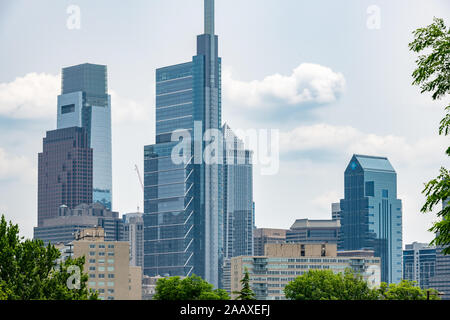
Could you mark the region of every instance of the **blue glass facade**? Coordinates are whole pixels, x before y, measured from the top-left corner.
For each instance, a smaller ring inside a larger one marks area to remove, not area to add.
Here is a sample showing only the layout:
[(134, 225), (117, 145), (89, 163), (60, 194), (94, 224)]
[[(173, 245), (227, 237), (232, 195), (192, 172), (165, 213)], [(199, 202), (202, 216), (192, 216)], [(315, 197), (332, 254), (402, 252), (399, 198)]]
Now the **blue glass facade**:
[(403, 253), (403, 279), (411, 281), (416, 281), (417, 285), (423, 289), (431, 288), (430, 285), (430, 279), (435, 276), (436, 258), (436, 247), (429, 247), (427, 244), (417, 243), (416, 242), (410, 245), (407, 245)]
[(387, 158), (358, 155), (354, 155), (351, 160), (345, 172), (345, 195), (341, 202), (341, 228), (339, 246), (339, 250), (358, 250), (365, 249), (374, 250), (377, 257), (381, 257), (381, 281), (389, 283), (399, 283), (402, 278), (402, 207), (401, 200), (397, 199), (397, 177), (394, 169)]
[(72, 127), (81, 127), (85, 128), (88, 134), (89, 142), (90, 146), (93, 150), (93, 201), (102, 203), (107, 208), (111, 210), (112, 206), (112, 152), (111, 129), (111, 100), (107, 90), (107, 67), (102, 65), (86, 64), (63, 68), (62, 75), (62, 94), (58, 96), (58, 104), (57, 129)]
[[(203, 161), (203, 153), (209, 142), (202, 139), (209, 128), (220, 130), (221, 118), (221, 60), (218, 56), (217, 38), (211, 29), (205, 29), (205, 34), (198, 36), (197, 43), (197, 55), (189, 62), (158, 69), (156, 73), (156, 144), (144, 148), (144, 165), (145, 169), (144, 182), (144, 274), (151, 276), (161, 275), (180, 276), (198, 275), (217, 287), (219, 283), (222, 248), (221, 230), (222, 226), (222, 173), (220, 164), (208, 164)], [(181, 164), (177, 164), (171, 159), (172, 150), (180, 141), (172, 141), (172, 133), (176, 130), (184, 130), (190, 133), (192, 139), (189, 145), (192, 157)], [(210, 21), (208, 28), (214, 20), (214, 0), (205, 0), (205, 20)]]
[(253, 233), (255, 226), (253, 204), (253, 190), (252, 186), (253, 177), (252, 152), (245, 149), (242, 141), (236, 137), (228, 125), (225, 124), (222, 129), (224, 136), (223, 186), (224, 190), (223, 240), (224, 248), (224, 258), (231, 258), (237, 256), (254, 254)]

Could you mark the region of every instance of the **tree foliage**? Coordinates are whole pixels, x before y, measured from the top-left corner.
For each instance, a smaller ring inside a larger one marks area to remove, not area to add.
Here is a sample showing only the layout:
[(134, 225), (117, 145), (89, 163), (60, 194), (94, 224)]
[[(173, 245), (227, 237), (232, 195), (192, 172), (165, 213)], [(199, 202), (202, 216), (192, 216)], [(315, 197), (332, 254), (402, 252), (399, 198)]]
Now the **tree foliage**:
[[(427, 291), (415, 285), (415, 282), (403, 280), (398, 284), (387, 284), (382, 282), (379, 288), (370, 288), (361, 276), (353, 273), (348, 270), (344, 273), (335, 274), (329, 270), (311, 270), (291, 282), (284, 288), (286, 298), (293, 300), (427, 300)], [(430, 289), (429, 300), (436, 300), (440, 299), (436, 290)]]
[[(59, 252), (53, 245), (44, 246), (42, 241), (38, 240), (27, 240), (23, 241), (23, 238), (19, 238), (19, 230), (18, 225), (13, 225), (11, 222), (7, 223), (3, 215), (0, 221), (0, 295), (9, 300), (81, 300), (90, 298), (95, 299), (97, 295), (89, 292), (86, 287), (87, 275), (82, 273), (85, 258), (69, 259), (58, 266), (56, 261), (60, 256)], [(72, 275), (66, 271), (72, 265), (78, 266), (81, 274), (80, 289), (69, 289), (67, 285), (67, 279)]]
[(245, 268), (244, 278), (240, 281), (242, 285), (242, 287), (241, 291), (232, 292), (238, 295), (237, 300), (256, 300), (255, 294), (251, 288), (250, 285), (250, 279), (249, 275), (248, 270), (249, 269)]
[(213, 285), (204, 280), (200, 277), (195, 275), (182, 279), (179, 277), (174, 277), (162, 278), (157, 281), (156, 292), (153, 298), (155, 300), (229, 300), (229, 296), (227, 292), (221, 289), (214, 289)]
[(437, 290), (431, 289), (429, 294), (427, 294), (427, 290), (424, 290), (417, 286), (415, 282), (411, 281), (403, 280), (398, 284), (390, 284), (382, 283), (378, 291), (381, 300), (428, 300), (428, 296), (430, 300), (440, 300)]
[[(416, 53), (427, 52), (420, 55), (416, 61), (417, 66), (412, 75), (414, 80), (412, 85), (418, 85), (421, 89), (421, 93), (430, 92), (433, 100), (446, 99), (446, 106), (444, 107), (445, 117), (440, 121), (439, 134), (447, 136), (450, 132), (450, 103), (449, 99), (450, 89), (450, 29), (445, 26), (444, 19), (434, 18), (433, 23), (426, 27), (417, 29), (413, 33), (414, 39), (409, 45), (410, 50)], [(446, 168), (442, 167), (437, 178), (425, 184), (423, 192), (427, 198), (426, 202), (421, 210), (424, 213), (431, 212), (435, 206), (439, 206), (441, 203), (450, 198), (450, 176), (449, 172)], [(450, 205), (442, 208), (436, 215), (442, 220), (435, 223), (429, 231), (436, 233), (436, 237), (432, 243), (443, 247), (443, 254), (450, 254)], [(450, 156), (450, 146), (446, 150), (447, 155)]]
[(309, 270), (308, 272), (298, 277), (287, 285), (284, 290), (286, 298), (293, 300), (375, 300), (378, 296), (376, 290), (372, 290), (362, 278), (362, 277), (349, 271), (343, 273), (335, 274), (330, 270)]

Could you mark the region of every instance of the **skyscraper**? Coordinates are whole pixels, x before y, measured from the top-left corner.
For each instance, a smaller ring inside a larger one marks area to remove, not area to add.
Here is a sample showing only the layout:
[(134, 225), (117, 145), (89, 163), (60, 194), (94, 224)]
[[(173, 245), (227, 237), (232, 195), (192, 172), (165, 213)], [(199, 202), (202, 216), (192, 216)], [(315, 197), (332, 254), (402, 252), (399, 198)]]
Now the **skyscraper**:
[(62, 93), (58, 97), (58, 103), (57, 126), (58, 129), (70, 127), (84, 127), (88, 136), (89, 145), (93, 150), (93, 202), (100, 202), (107, 208), (111, 210), (112, 206), (112, 173), (111, 110), (111, 101), (107, 87), (107, 66), (91, 64), (87, 63), (62, 69)]
[[(144, 155), (144, 213), (145, 242), (144, 247), (144, 274), (151, 276), (161, 275), (180, 276), (188, 276), (194, 273), (218, 287), (222, 250), (222, 240), (221, 233), (223, 201), (221, 179), (221, 164), (207, 163), (202, 159), (208, 142), (203, 140), (211, 130), (221, 130), (221, 60), (218, 56), (218, 38), (214, 32), (214, 0), (205, 0), (205, 32), (197, 37), (197, 55), (189, 62), (157, 69), (156, 74), (156, 145), (145, 146)], [(192, 156), (183, 163), (175, 163), (170, 155), (180, 140), (172, 141), (172, 132), (182, 129), (194, 138), (189, 145)]]
[(92, 170), (93, 152), (88, 143), (88, 136), (84, 128), (74, 127), (50, 131), (48, 131), (46, 136), (43, 140), (43, 152), (38, 154), (38, 226), (41, 227), (45, 219), (57, 218), (60, 206), (64, 205), (71, 209), (83, 203), (92, 203)]
[(341, 231), (339, 243), (339, 250), (358, 250), (365, 249), (374, 250), (377, 257), (381, 257), (381, 274), (383, 282), (392, 283), (399, 283), (402, 278), (402, 205), (401, 200), (397, 199), (397, 177), (396, 172), (387, 158), (359, 155), (354, 155), (345, 171), (345, 197), (341, 201)]
[(233, 132), (226, 123), (222, 129), (224, 137), (223, 185), (224, 195), (223, 236), (224, 258), (229, 258), (242, 255), (253, 255), (254, 246), (253, 241), (253, 230), (255, 226), (253, 211), (253, 194), (252, 183), (253, 179), (252, 160), (252, 151), (246, 150), (243, 143)]

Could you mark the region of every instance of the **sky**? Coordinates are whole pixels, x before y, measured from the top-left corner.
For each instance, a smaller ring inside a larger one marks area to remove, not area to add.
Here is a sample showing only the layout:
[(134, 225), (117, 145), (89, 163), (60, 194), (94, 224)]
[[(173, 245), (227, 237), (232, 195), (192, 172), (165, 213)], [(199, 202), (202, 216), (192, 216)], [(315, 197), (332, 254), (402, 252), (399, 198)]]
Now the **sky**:
[[(434, 16), (443, 18), (450, 25), (450, 1), (386, 0), (308, 1), (293, 0), (216, 0), (216, 33), (219, 37), (219, 51), (223, 66), (222, 82), (223, 118), (233, 129), (275, 129), (279, 131), (280, 147), (279, 171), (273, 175), (263, 175), (259, 164), (254, 167), (254, 194), (257, 227), (288, 228), (299, 218), (331, 219), (331, 203), (343, 198), (344, 171), (354, 153), (388, 157), (397, 172), (399, 197), (403, 205), (403, 243), (432, 241), (433, 235), (428, 231), (436, 215), (419, 213), (425, 199), (421, 192), (424, 183), (437, 175), (440, 166), (449, 166), (449, 159), (443, 154), (449, 139), (438, 135), (439, 120), (444, 116), (444, 101), (432, 101), (429, 94), (421, 94), (419, 88), (411, 85), (416, 56), (407, 49), (414, 29), (431, 24)], [(134, 167), (143, 168), (143, 147), (155, 143), (155, 68), (191, 61), (196, 49), (196, 36), (203, 33), (203, 1), (199, 0), (58, 0), (0, 0), (0, 212), (19, 226), (23, 236), (31, 238), (37, 222), (37, 154), (42, 151), (42, 142), (45, 132), (56, 128), (57, 95), (61, 93), (61, 68), (86, 62), (108, 65), (108, 87), (112, 97), (113, 171), (113, 209), (123, 214), (143, 209), (143, 193)], [(79, 9), (79, 19), (75, 21), (71, 5)]]

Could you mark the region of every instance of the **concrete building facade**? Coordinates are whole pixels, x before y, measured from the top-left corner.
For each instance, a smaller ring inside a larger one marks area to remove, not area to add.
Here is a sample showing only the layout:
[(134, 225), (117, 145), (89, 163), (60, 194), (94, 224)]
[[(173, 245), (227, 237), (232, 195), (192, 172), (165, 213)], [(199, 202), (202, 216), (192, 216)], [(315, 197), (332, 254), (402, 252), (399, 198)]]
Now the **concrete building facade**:
[(337, 251), (337, 244), (265, 244), (265, 256), (244, 256), (236, 257), (231, 259), (231, 291), (239, 291), (243, 288), (240, 282), (243, 277), (246, 269), (249, 271), (251, 288), (255, 292), (257, 300), (281, 300), (285, 299), (283, 288), (297, 277), (302, 275), (310, 270), (331, 270), (335, 273), (343, 273), (346, 269), (350, 269), (361, 274), (364, 280), (368, 283), (370, 287), (375, 287), (380, 285), (381, 279), (380, 258), (376, 257), (363, 257), (359, 256), (351, 257), (339, 257)]

